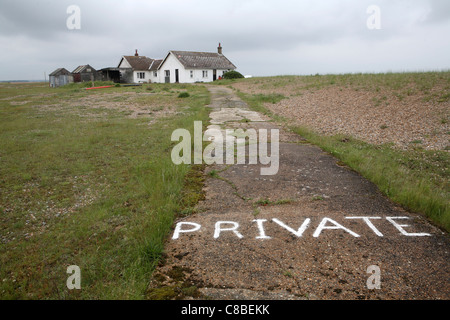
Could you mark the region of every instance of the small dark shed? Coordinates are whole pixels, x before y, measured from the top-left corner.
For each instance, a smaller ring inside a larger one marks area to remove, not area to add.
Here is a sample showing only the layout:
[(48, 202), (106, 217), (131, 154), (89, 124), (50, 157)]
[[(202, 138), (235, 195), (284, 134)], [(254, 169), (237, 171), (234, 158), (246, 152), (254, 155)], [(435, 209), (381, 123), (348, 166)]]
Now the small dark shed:
[(109, 67), (108, 68), (104, 68), (99, 71), (102, 73), (102, 80), (105, 81), (112, 81), (115, 83), (120, 83), (121, 81), (121, 73), (119, 68)]
[(102, 80), (102, 76), (101, 72), (98, 72), (93, 68), (89, 65), (81, 65), (76, 68), (72, 73), (74, 82), (82, 82), (93, 81)]
[(52, 87), (57, 87), (65, 85), (69, 83), (73, 82), (73, 78), (71, 74), (67, 69), (63, 68), (59, 68), (49, 74), (49, 86)]

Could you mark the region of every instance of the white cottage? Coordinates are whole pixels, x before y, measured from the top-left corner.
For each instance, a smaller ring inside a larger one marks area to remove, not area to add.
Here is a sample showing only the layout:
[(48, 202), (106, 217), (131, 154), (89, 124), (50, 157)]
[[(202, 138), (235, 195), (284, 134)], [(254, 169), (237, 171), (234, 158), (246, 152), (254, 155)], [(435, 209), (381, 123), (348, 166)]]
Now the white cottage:
[(169, 83), (185, 83), (206, 82), (210, 82), (223, 77), (223, 74), (228, 71), (235, 70), (236, 66), (227, 59), (222, 53), (222, 48), (219, 43), (218, 53), (204, 52), (176, 51), (170, 51), (165, 58), (160, 64), (157, 71), (158, 79), (152, 82)]
[(157, 60), (149, 58), (145, 56), (140, 56), (136, 50), (135, 56), (124, 56), (122, 57), (118, 66), (121, 74), (121, 78), (122, 82), (131, 83), (141, 83), (158, 82), (158, 77), (157, 70), (162, 60)]

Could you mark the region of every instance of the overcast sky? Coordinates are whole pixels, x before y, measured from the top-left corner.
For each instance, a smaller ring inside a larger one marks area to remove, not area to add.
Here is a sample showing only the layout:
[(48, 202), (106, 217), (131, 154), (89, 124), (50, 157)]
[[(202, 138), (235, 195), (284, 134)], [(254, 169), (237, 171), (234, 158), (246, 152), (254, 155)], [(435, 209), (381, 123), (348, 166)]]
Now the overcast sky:
[[(450, 70), (450, 0), (444, 0), (211, 0), (0, 0), (0, 80), (15, 80), (20, 79), (39, 80), (61, 66), (71, 71), (81, 64), (89, 64), (97, 69), (105, 67), (117, 67), (122, 55), (133, 55), (136, 49), (143, 55), (153, 58), (164, 58), (169, 50), (179, 50), (215, 52), (220, 41), (223, 47), (223, 53), (238, 67), (238, 71), (246, 75), (261, 76), (297, 74), (409, 71)], [(76, 5), (80, 10), (79, 29), (69, 29), (67, 24), (77, 27), (74, 12), (66, 13), (69, 5)], [(372, 4), (378, 7), (380, 15), (368, 9)]]

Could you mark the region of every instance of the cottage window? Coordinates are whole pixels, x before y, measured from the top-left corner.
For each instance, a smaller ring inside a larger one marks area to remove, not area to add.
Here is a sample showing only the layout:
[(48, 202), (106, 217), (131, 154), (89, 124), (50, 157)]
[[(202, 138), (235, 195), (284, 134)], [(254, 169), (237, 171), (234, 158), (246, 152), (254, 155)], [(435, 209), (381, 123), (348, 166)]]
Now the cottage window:
[(190, 72), (190, 78), (193, 78), (194, 76), (194, 72), (192, 69)]
[(137, 78), (140, 79), (145, 79), (145, 72), (138, 72), (137, 74)]
[(208, 71), (203, 71), (203, 78), (207, 78), (208, 76)]
[(157, 71), (154, 72), (154, 77), (157, 77)]

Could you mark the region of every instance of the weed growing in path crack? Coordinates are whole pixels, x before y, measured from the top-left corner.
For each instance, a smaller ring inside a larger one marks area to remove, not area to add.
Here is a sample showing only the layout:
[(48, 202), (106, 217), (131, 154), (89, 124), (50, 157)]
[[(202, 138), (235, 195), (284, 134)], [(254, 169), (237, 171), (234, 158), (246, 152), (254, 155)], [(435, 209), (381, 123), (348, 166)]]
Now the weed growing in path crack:
[(278, 205), (288, 204), (293, 202), (295, 200), (289, 199), (282, 199), (274, 201), (272, 201), (267, 198), (263, 199), (261, 199), (256, 201), (255, 204), (261, 206)]
[(218, 171), (214, 170), (214, 169), (209, 172), (208, 175), (213, 178), (221, 180), (225, 182), (231, 186), (234, 190), (235, 191), (234, 194), (240, 198), (245, 201), (248, 201), (248, 198), (245, 197), (240, 194), (236, 185), (231, 181), (219, 175), (219, 172), (222, 172), (227, 170), (231, 165), (228, 166), (222, 170)]

